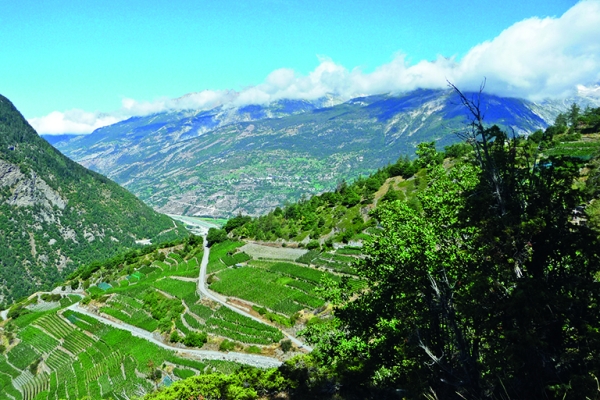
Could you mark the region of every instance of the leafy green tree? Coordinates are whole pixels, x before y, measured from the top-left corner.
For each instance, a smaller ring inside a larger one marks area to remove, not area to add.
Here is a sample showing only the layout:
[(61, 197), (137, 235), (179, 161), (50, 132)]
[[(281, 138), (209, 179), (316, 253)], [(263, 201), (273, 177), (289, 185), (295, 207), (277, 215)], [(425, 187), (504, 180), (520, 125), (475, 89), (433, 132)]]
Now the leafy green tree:
[(532, 134), (528, 136), (528, 140), (532, 141), (535, 143), (539, 144), (544, 138), (544, 132), (541, 130), (537, 130)]
[(444, 147), (444, 158), (452, 158), (457, 159), (462, 157), (466, 155), (472, 151), (472, 147), (466, 143), (457, 143)]
[(569, 109), (568, 114), (568, 118), (569, 124), (571, 128), (576, 128), (580, 115), (581, 108), (575, 103), (573, 103)]
[(417, 163), (420, 168), (431, 167), (441, 164), (443, 160), (443, 153), (438, 153), (435, 147), (435, 142), (425, 142), (417, 145), (416, 155), (418, 156)]
[(346, 284), (329, 286), (325, 292), (336, 306), (334, 319), (324, 324), (312, 324), (307, 331), (307, 339), (318, 344), (315, 356), (335, 370), (343, 385), (382, 388), (399, 388), (411, 398), (432, 392), (439, 398), (598, 398), (596, 378), (600, 373), (600, 287), (595, 278), (600, 271), (597, 235), (585, 226), (572, 224), (572, 212), (584, 199), (584, 193), (574, 185), (581, 163), (571, 158), (550, 158), (547, 163), (532, 164), (527, 148), (517, 139), (510, 140), (496, 127), (485, 128), (479, 105), (459, 93), (474, 117), (469, 140), (475, 151), (475, 164), (460, 164), (448, 172), (438, 165), (429, 170), (427, 188), (418, 195), (421, 207), (417, 210), (400, 201), (385, 203), (374, 212), (382, 231), (363, 246), (366, 256), (357, 269), (368, 284), (367, 290), (354, 294)]
[(559, 113), (555, 119), (554, 125), (561, 128), (567, 127), (568, 123), (568, 116), (563, 113)]
[(227, 233), (224, 229), (210, 228), (207, 235), (207, 244), (209, 247), (213, 245), (214, 244), (220, 243), (226, 241), (228, 238)]
[(380, 202), (386, 202), (398, 200), (400, 199), (400, 197), (397, 191), (390, 187), (386, 193), (385, 194), (381, 199)]
[[(228, 233), (237, 228), (251, 221), (253, 219), (249, 216), (243, 216), (242, 214), (238, 214), (236, 217), (229, 219), (225, 225), (224, 225), (223, 229)], [(277, 208), (279, 209), (279, 213), (281, 213), (281, 209)]]

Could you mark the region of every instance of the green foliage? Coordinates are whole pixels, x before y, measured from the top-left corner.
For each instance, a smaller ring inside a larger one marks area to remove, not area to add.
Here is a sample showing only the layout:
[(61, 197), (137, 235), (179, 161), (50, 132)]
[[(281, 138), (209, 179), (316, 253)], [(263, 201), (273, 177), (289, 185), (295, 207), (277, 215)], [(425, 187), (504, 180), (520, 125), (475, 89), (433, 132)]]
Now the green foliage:
[(306, 248), (309, 250), (320, 250), (321, 247), (319, 241), (315, 240), (311, 240), (307, 245), (306, 243)]
[[(237, 228), (251, 221), (252, 218), (249, 216), (244, 216), (240, 214), (239, 215), (228, 220), (226, 224), (222, 228), (228, 233)], [(280, 208), (279, 211), (281, 211)]]
[(398, 200), (400, 199), (400, 197), (397, 191), (394, 190), (390, 187), (386, 193), (380, 200), (382, 202), (386, 202)]
[(185, 379), (190, 377), (196, 375), (193, 370), (179, 368), (175, 368), (173, 371), (174, 375), (180, 378), (181, 379)]
[(305, 264), (309, 264), (319, 256), (320, 252), (320, 250), (311, 250), (299, 257), (296, 261), (297, 262)]
[[(304, 308), (316, 308), (323, 305), (323, 301), (314, 294), (307, 294), (289, 285), (295, 273), (303, 279), (319, 280), (325, 273), (315, 270), (285, 263), (277, 263), (270, 267), (271, 271), (250, 267), (224, 270), (218, 274), (220, 280), (211, 285), (211, 289), (223, 294), (239, 297), (267, 307), (276, 312), (290, 316)], [(285, 276), (293, 276), (288, 278)]]
[(163, 390), (146, 395), (145, 400), (171, 400), (180, 399), (203, 398), (230, 400), (248, 400), (269, 397), (290, 388), (290, 382), (276, 369), (263, 370), (254, 368), (244, 367), (229, 375), (213, 373), (209, 374), (194, 376), (178, 382)]
[(227, 233), (225, 229), (210, 228), (207, 235), (207, 245), (210, 247), (215, 244), (223, 242), (227, 240)]
[[(0, 290), (8, 303), (38, 290), (47, 290), (66, 278), (72, 271), (95, 260), (102, 261), (110, 258), (117, 254), (136, 247), (135, 238), (148, 238), (155, 242), (188, 236), (181, 224), (174, 225), (170, 218), (155, 212), (127, 191), (105, 177), (86, 169), (62, 155), (37, 134), (7, 99), (0, 95), (0, 163), (6, 164), (18, 175), (20, 183), (35, 186), (36, 193), (47, 193), (51, 201), (40, 194), (28, 199), (24, 198), (20, 206), (8, 200), (15, 188), (6, 186), (0, 192)], [(70, 260), (59, 270), (54, 266), (63, 264), (64, 260)], [(25, 270), (21, 267), (25, 264), (29, 265)]]
[(169, 321), (179, 317), (184, 312), (184, 308), (179, 299), (171, 299), (155, 291), (147, 291), (143, 296), (143, 307), (151, 314), (154, 319), (159, 320), (167, 317)]
[(225, 339), (220, 343), (219, 348), (220, 351), (226, 351), (226, 352), (234, 350), (236, 346), (236, 343)]
[(582, 161), (567, 157), (551, 157), (532, 166), (530, 148), (520, 139), (509, 140), (497, 127), (483, 128), (477, 105), (463, 98), (475, 113), (473, 136), (468, 139), (475, 145), (474, 164), (459, 164), (449, 171), (437, 166), (429, 171), (426, 188), (418, 194), (419, 208), (400, 201), (386, 202), (373, 213), (381, 228), (381, 234), (366, 241), (358, 272), (367, 281), (368, 291), (354, 291), (344, 281), (330, 285), (323, 291), (336, 306), (334, 319), (309, 326), (306, 333), (308, 339), (319, 345), (315, 355), (323, 365), (331, 365), (342, 385), (364, 390), (401, 388), (411, 398), (429, 393), (438, 398), (597, 398), (595, 378), (600, 372), (600, 291), (595, 277), (600, 273), (598, 236), (585, 226), (572, 223), (572, 213), (585, 198), (576, 184)]
[(196, 347), (200, 348), (201, 347), (207, 342), (208, 338), (206, 333), (198, 332), (188, 332), (182, 342), (187, 346), (190, 347)]
[(177, 343), (182, 341), (183, 338), (180, 336), (177, 330), (173, 330), (175, 331), (172, 331), (169, 337), (169, 341), (173, 343)]
[[(281, 239), (293, 241), (301, 241), (308, 236), (314, 241), (308, 242), (308, 248), (317, 248), (315, 241), (335, 230), (339, 232), (333, 237), (329, 237), (325, 242), (325, 247), (331, 250), (334, 242), (345, 242), (360, 239), (365, 229), (371, 225), (359, 215), (362, 206), (373, 203), (375, 194), (388, 178), (400, 176), (406, 179), (412, 178), (422, 166), (441, 163), (444, 153), (438, 153), (433, 143), (426, 143), (418, 151), (422, 158), (413, 162), (406, 156), (402, 156), (394, 163), (378, 170), (366, 178), (360, 176), (350, 185), (343, 179), (333, 192), (326, 192), (308, 199), (304, 198), (296, 203), (288, 204), (283, 208), (277, 208), (268, 214), (254, 219), (238, 215), (225, 226), (228, 233), (235, 237), (263, 240), (274, 240)], [(404, 191), (413, 199), (411, 193), (418, 184), (404, 186), (398, 196), (405, 196)], [(463, 154), (465, 149), (461, 146), (454, 146), (454, 153)], [(395, 193), (390, 193), (383, 201), (389, 200)]]
[(440, 164), (443, 160), (443, 153), (438, 153), (435, 147), (435, 142), (428, 142), (426, 143), (421, 143), (417, 145), (416, 153), (418, 157), (416, 161), (417, 165), (422, 168), (427, 168), (435, 166)]
[(292, 343), (290, 339), (285, 339), (280, 342), (280, 347), (283, 352), (286, 353), (291, 350), (292, 346)]
[(230, 240), (216, 244), (211, 247), (209, 258), (209, 262), (207, 268), (207, 272), (210, 273), (220, 270), (229, 266), (224, 262), (226, 261), (231, 263), (229, 265), (234, 265), (237, 261), (231, 258), (231, 254), (234, 254), (234, 257), (245, 257), (235, 255), (236, 249), (244, 244), (243, 242), (235, 241), (228, 241)]
[[(468, 154), (472, 153), (473, 149), (469, 144), (460, 142), (462, 143), (457, 143), (444, 147), (444, 158), (460, 159)], [(529, 137), (534, 136), (533, 134)]]

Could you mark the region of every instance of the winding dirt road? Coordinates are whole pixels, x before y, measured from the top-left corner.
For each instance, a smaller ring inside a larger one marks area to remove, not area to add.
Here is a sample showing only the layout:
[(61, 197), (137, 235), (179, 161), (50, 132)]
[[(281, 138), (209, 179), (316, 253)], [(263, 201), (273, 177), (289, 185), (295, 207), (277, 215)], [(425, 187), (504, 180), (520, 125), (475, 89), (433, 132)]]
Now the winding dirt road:
[(85, 315), (86, 315), (114, 328), (128, 331), (134, 336), (151, 342), (156, 345), (169, 350), (175, 351), (179, 355), (195, 357), (208, 360), (221, 360), (232, 361), (262, 368), (278, 367), (283, 363), (274, 358), (258, 355), (233, 352), (226, 353), (222, 352), (207, 350), (200, 350), (176, 347), (165, 343), (155, 337), (153, 333), (147, 331), (120, 321), (114, 321), (94, 313), (80, 306), (78, 302), (66, 308)]

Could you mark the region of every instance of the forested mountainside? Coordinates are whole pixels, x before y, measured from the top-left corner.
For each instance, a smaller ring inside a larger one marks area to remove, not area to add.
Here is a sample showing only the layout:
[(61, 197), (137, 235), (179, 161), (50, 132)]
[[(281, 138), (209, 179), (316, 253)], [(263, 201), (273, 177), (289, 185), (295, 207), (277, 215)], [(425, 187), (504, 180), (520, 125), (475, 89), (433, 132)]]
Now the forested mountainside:
[[(418, 143), (434, 140), (440, 149), (459, 140), (454, 132), (464, 129), (467, 117), (460, 101), (451, 90), (418, 90), (401, 95), (381, 95), (358, 98), (328, 107), (301, 102), (278, 103), (271, 106), (249, 106), (228, 111), (227, 118), (223, 117), (224, 110), (219, 109), (203, 112), (173, 112), (135, 118), (99, 129), (89, 135), (55, 143), (56, 147), (72, 159), (115, 180), (159, 211), (175, 214), (218, 216), (232, 216), (240, 212), (253, 215), (260, 215), (279, 205), (334, 188), (339, 181), (368, 175), (404, 154), (412, 155)], [(483, 99), (487, 121), (523, 133), (546, 127), (564, 107), (556, 104), (534, 104), (523, 100), (484, 95)]]
[(183, 227), (174, 223), (171, 219), (154, 211), (126, 190), (100, 174), (88, 170), (64, 156), (41, 138), (37, 134), (8, 99), (0, 95), (0, 303), (6, 303), (42, 288), (49, 288), (63, 279), (78, 266), (96, 260), (103, 260), (136, 245), (136, 240), (164, 241), (188, 235)]
[[(315, 246), (315, 240), (329, 249), (333, 243), (360, 241), (365, 238), (365, 234), (375, 230), (376, 221), (368, 215), (377, 205), (399, 199), (419, 210), (419, 195), (429, 182), (426, 166), (440, 164), (445, 159), (447, 168), (449, 160), (459, 159), (471, 152), (471, 146), (465, 143), (458, 143), (445, 147), (444, 151), (437, 151), (433, 141), (417, 145), (416, 158), (412, 160), (404, 156), (367, 177), (360, 177), (352, 182), (342, 181), (333, 192), (328, 192), (277, 208), (264, 215), (256, 218), (241, 214), (228, 220), (224, 228), (227, 233), (236, 237), (263, 241), (300, 242), (308, 246)], [(529, 152), (529, 157), (568, 156), (586, 160), (592, 160), (600, 149), (598, 117), (598, 109), (589, 108), (584, 111), (576, 105), (572, 105), (568, 112), (559, 114), (555, 125), (545, 130), (539, 130), (518, 142), (521, 147)], [(594, 222), (595, 209), (600, 205), (593, 202), (586, 208)], [(596, 168), (597, 161), (591, 161), (590, 166)]]

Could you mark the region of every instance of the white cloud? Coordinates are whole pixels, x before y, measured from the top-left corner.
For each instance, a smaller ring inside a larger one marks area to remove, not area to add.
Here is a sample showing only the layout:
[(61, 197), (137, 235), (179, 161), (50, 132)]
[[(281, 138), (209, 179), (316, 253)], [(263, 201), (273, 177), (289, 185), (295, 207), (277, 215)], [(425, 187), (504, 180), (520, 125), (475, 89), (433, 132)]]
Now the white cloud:
[(600, 81), (600, 1), (583, 1), (574, 6), (559, 18), (528, 19), (515, 24), (501, 33), (494, 40), (477, 45), (457, 64), (457, 83), (471, 87), (485, 75), (488, 82), (487, 90), (496, 94), (534, 99), (549, 97), (562, 96), (575, 90), (577, 85), (590, 85)]
[(363, 95), (400, 92), (423, 88), (445, 88), (449, 80), (464, 90), (477, 90), (485, 76), (487, 81), (486, 92), (506, 96), (528, 98), (534, 100), (574, 93), (578, 87), (594, 85), (600, 81), (600, 0), (587, 0), (578, 3), (558, 18), (530, 18), (514, 24), (492, 40), (476, 45), (461, 59), (438, 56), (435, 61), (421, 61), (411, 66), (403, 53), (397, 54), (392, 61), (379, 67), (371, 73), (365, 73), (359, 69), (350, 70), (325, 57), (320, 57), (318, 66), (305, 77), (290, 69), (278, 69), (269, 74), (264, 82), (240, 91), (205, 91), (189, 94), (177, 99), (161, 99), (150, 102), (141, 102), (124, 98), (122, 108), (109, 115), (73, 110), (64, 113), (54, 112), (44, 117), (31, 119), (30, 123), (41, 133), (87, 133), (99, 127), (136, 115), (144, 115), (173, 109), (209, 109), (220, 105), (239, 106), (250, 104), (265, 104), (285, 98), (310, 100), (332, 94), (344, 100)]
[(61, 134), (65, 133), (82, 134), (89, 133), (98, 128), (118, 122), (123, 119), (116, 116), (98, 113), (93, 113), (75, 109), (64, 112), (55, 111), (43, 117), (33, 118), (28, 121), (38, 133), (53, 134)]

